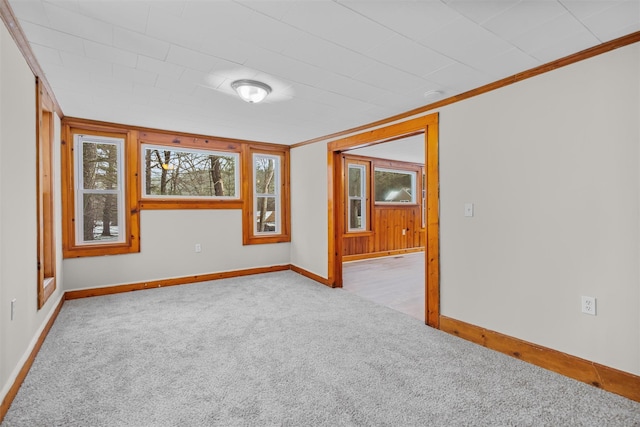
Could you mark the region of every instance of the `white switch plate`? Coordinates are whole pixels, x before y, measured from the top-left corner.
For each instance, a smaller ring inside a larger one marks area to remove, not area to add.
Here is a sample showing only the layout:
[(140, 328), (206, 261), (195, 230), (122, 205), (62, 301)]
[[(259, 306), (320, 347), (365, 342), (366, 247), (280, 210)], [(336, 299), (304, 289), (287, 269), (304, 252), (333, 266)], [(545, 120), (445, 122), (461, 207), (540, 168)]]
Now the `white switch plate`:
[(596, 316), (596, 298), (593, 297), (583, 296), (581, 298), (582, 303), (581, 306), (581, 312), (587, 314)]
[(15, 307), (16, 303), (16, 299), (15, 298), (11, 300), (11, 320), (15, 319), (14, 318)]
[(474, 215), (474, 207), (473, 203), (465, 203), (464, 208), (464, 216), (467, 217), (473, 217)]
[(197, 243), (199, 244), (195, 244), (195, 251), (196, 253), (200, 253), (202, 249), (201, 246), (201, 244)]

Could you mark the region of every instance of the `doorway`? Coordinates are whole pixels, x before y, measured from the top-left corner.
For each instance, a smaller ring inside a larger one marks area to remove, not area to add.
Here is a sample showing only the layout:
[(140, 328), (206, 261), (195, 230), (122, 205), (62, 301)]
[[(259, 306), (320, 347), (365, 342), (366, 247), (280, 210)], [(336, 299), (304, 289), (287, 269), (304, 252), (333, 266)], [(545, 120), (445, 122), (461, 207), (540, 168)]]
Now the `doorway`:
[(329, 225), (329, 283), (334, 287), (342, 287), (343, 281), (343, 236), (347, 227), (344, 213), (346, 204), (345, 189), (345, 171), (341, 153), (350, 149), (372, 146), (413, 135), (422, 134), (424, 138), (425, 192), (425, 203), (426, 207), (425, 218), (426, 238), (424, 254), (425, 277), (424, 282), (424, 296), (425, 304), (424, 320), (427, 325), (438, 328), (440, 313), (439, 288), (439, 210), (438, 136), (438, 113), (413, 119), (383, 127), (337, 140), (328, 144), (328, 166), (329, 174), (328, 197)]

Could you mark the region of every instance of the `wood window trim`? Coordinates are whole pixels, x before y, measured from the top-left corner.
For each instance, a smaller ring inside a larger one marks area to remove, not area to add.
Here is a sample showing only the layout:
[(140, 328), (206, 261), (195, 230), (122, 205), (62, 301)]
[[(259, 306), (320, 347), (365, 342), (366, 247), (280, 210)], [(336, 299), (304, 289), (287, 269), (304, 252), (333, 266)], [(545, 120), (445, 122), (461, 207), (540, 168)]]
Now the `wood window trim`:
[[(170, 147), (177, 151), (181, 148), (208, 151), (225, 152), (238, 154), (238, 162), (236, 166), (240, 171), (238, 184), (239, 188), (237, 199), (217, 199), (189, 198), (179, 198), (146, 197), (142, 187), (143, 179), (139, 180), (138, 191), (140, 195), (139, 204), (140, 209), (152, 210), (175, 209), (243, 209), (244, 205), (243, 196), (243, 172), (242, 144), (237, 142), (231, 142), (210, 138), (200, 138), (143, 131), (139, 133), (137, 143), (138, 154), (142, 152), (144, 145), (163, 146)], [(140, 161), (142, 162), (142, 155), (140, 154)], [(139, 166), (142, 174), (142, 165)]]
[[(138, 195), (138, 162), (137, 131), (88, 123), (82, 121), (68, 120), (63, 119), (61, 168), (62, 168), (63, 244), (63, 257), (67, 258), (135, 253), (140, 251), (140, 233)], [(75, 163), (74, 152), (74, 138), (75, 134), (85, 134), (98, 136), (124, 139), (124, 180), (125, 204), (124, 208), (125, 226), (123, 232), (125, 236), (124, 242), (115, 243), (87, 244), (80, 245), (76, 244), (74, 167)]]
[[(242, 175), (243, 213), (243, 245), (263, 244), (291, 242), (290, 219), (290, 193), (289, 150), (278, 146), (270, 147), (248, 144), (242, 147)], [(253, 154), (262, 154), (280, 157), (280, 172), (281, 224), (280, 233), (272, 235), (257, 235), (254, 231), (254, 199), (253, 182), (254, 178), (253, 167)]]
[(57, 264), (55, 230), (55, 209), (54, 160), (53, 162), (55, 140), (54, 133), (54, 116), (55, 106), (53, 101), (40, 79), (36, 79), (36, 147), (37, 201), (37, 303), (38, 310), (42, 308), (56, 289)]
[[(347, 175), (345, 178), (345, 207), (344, 211), (345, 217), (345, 231), (344, 235), (350, 237), (373, 235), (371, 222), (372, 216), (372, 206), (371, 208), (372, 192), (371, 173), (372, 169), (371, 160), (364, 157), (347, 155), (343, 155), (344, 169)], [(347, 205), (349, 198), (348, 178), (349, 168), (350, 165), (364, 166), (365, 172), (364, 180), (365, 178), (365, 188), (366, 224), (364, 229), (360, 230), (350, 230), (349, 227), (348, 209)]]

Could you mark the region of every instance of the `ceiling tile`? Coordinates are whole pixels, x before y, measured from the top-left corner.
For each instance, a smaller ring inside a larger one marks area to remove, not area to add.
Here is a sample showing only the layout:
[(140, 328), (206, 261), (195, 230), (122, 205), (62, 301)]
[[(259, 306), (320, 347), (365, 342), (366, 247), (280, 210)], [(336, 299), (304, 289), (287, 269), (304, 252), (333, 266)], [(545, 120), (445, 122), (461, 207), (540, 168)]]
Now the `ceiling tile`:
[(589, 33), (587, 29), (570, 13), (564, 13), (549, 21), (533, 29), (514, 38), (511, 43), (526, 52), (531, 52), (541, 50), (552, 45), (565, 38), (583, 33)]
[(599, 44), (599, 40), (594, 35), (589, 32), (581, 32), (572, 36), (565, 38), (536, 51), (531, 52), (531, 55), (537, 59), (542, 63), (550, 62), (571, 54), (578, 52), (593, 46)]
[(48, 16), (46, 14), (43, 3), (26, 1), (17, 1), (11, 3), (11, 7), (14, 13), (19, 20), (41, 25), (48, 25), (50, 24)]
[(81, 55), (84, 54), (84, 45), (82, 39), (59, 31), (43, 27), (39, 25), (23, 22), (21, 25), (26, 35), (31, 43), (37, 44), (59, 50)]
[(113, 3), (109, 1), (89, 1), (78, 1), (77, 6), (79, 13), (89, 18), (108, 23), (110, 22), (117, 23), (117, 26), (140, 32), (144, 32), (149, 14), (150, 2), (144, 1), (124, 1), (116, 7), (113, 7)]
[[(413, 40), (422, 40), (426, 35), (439, 29), (458, 18), (457, 12), (440, 1), (359, 1), (348, 0), (350, 1), (340, 1), (340, 3), (379, 24)], [(381, 40), (371, 40), (368, 46), (377, 46)]]
[(113, 41), (113, 25), (76, 13), (72, 11), (55, 5), (51, 3), (44, 3), (44, 8), (53, 28), (57, 30), (89, 40), (110, 45)]
[(381, 43), (393, 34), (390, 30), (343, 6), (332, 1), (304, 1), (300, 2), (293, 2), (290, 8), (281, 20), (307, 32), (355, 51), (363, 51), (372, 45)]
[(166, 89), (172, 92), (181, 93), (188, 96), (192, 95), (196, 88), (196, 84), (184, 80), (171, 78), (160, 74), (156, 82), (155, 87), (162, 89)]
[(489, 75), (463, 64), (455, 63), (452, 65), (448, 66), (429, 75), (427, 77), (430, 81), (451, 89), (453, 92), (458, 93), (472, 88), (479, 87), (494, 80)]
[(514, 48), (494, 57), (487, 57), (484, 61), (476, 62), (474, 65), (477, 69), (491, 76), (496, 80), (504, 78), (524, 71), (535, 67), (542, 64), (542, 62), (518, 49)]
[(441, 54), (454, 59), (462, 63), (472, 65), (476, 62), (481, 61), (487, 56), (491, 57), (507, 51), (511, 49), (512, 45), (482, 27), (477, 25), (465, 17), (461, 17), (446, 26), (431, 34), (422, 42)]
[(562, 5), (555, 1), (543, 0), (524, 0), (485, 22), (481, 25), (495, 34), (507, 40), (511, 40), (522, 34), (527, 32), (562, 14), (566, 13), (566, 9)]
[[(164, 41), (168, 41), (172, 44), (193, 49), (200, 45), (204, 37), (205, 32), (202, 26), (183, 18), (175, 16), (164, 9), (152, 6), (150, 10), (145, 34), (150, 37)], [(198, 4), (207, 4), (204, 2), (195, 2)]]
[(178, 79), (183, 72), (184, 71), (184, 67), (173, 64), (144, 56), (140, 55), (139, 54), (136, 68), (140, 70), (154, 72), (158, 74), (173, 78)]
[(137, 62), (137, 55), (133, 53), (117, 48), (93, 42), (88, 40), (84, 40), (85, 52), (87, 57), (90, 58), (106, 61), (113, 63), (130, 67), (135, 67)]
[(587, 18), (583, 21), (596, 36), (603, 42), (640, 30), (640, 1), (635, 0), (621, 2), (610, 8), (606, 9)]
[(287, 12), (291, 6), (292, 2), (288, 1), (272, 1), (268, 2), (263, 0), (238, 0), (237, 2), (260, 13), (278, 20), (281, 20), (282, 18)]
[(62, 66), (62, 60), (60, 54), (60, 50), (32, 43), (31, 47), (34, 53), (34, 54), (41, 66), (45, 65), (48, 66), (54, 65), (58, 66)]
[(587, 1), (583, 0), (559, 0), (567, 9), (571, 13), (577, 18), (581, 20), (602, 12), (625, 0), (591, 0)]
[(477, 23), (482, 23), (500, 14), (521, 1), (522, 0), (445, 0), (448, 5), (452, 7), (465, 16)]
[(346, 76), (353, 76), (365, 69), (375, 65), (374, 61), (356, 52), (337, 45), (332, 42), (304, 33), (291, 43), (291, 45), (282, 52), (283, 55), (322, 68), (333, 71), (332, 72)]
[(207, 55), (193, 50), (174, 45), (172, 45), (169, 50), (166, 60), (168, 62), (188, 68), (205, 72), (209, 72), (222, 65), (222, 61), (210, 55)]
[(416, 93), (417, 89), (422, 87), (429, 82), (425, 79), (409, 74), (399, 69), (393, 68), (384, 64), (379, 64), (375, 67), (369, 68), (356, 76), (355, 79), (375, 87), (402, 94), (409, 94)]
[(445, 56), (400, 35), (395, 35), (368, 52), (368, 56), (392, 66), (406, 71), (417, 76), (424, 76), (436, 70), (453, 63), (452, 59)]
[(154, 72), (137, 69), (120, 65), (114, 64), (113, 69), (113, 78), (131, 86), (132, 89), (134, 84), (154, 86), (158, 78), (158, 74)]
[(169, 42), (162, 41), (145, 35), (140, 33), (116, 27), (114, 30), (113, 46), (118, 48), (126, 50), (137, 54), (146, 56), (161, 60), (165, 59), (169, 50), (170, 46)]
[(91, 74), (89, 73), (97, 74), (101, 74), (111, 78), (113, 69), (111, 63), (105, 60), (94, 59), (83, 55), (78, 55), (67, 52), (60, 52), (61, 57), (65, 68), (75, 70), (82, 73)]

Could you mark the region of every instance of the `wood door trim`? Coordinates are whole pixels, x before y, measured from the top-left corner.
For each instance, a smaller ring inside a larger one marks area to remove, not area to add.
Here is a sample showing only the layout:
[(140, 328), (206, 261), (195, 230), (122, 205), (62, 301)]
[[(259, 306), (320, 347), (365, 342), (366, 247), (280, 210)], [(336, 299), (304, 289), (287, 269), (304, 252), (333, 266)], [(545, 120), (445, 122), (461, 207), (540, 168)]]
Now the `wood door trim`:
[(344, 207), (344, 167), (340, 153), (351, 148), (375, 145), (405, 135), (415, 135), (419, 130), (425, 133), (425, 156), (427, 203), (427, 238), (425, 250), (425, 324), (439, 329), (440, 318), (439, 247), (439, 190), (438, 127), (439, 119), (438, 112), (381, 128), (368, 131), (331, 142), (327, 145), (328, 153), (328, 260), (328, 285), (334, 287), (342, 287), (342, 237), (345, 228)]

